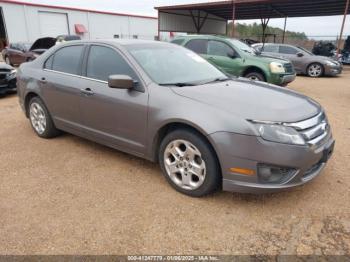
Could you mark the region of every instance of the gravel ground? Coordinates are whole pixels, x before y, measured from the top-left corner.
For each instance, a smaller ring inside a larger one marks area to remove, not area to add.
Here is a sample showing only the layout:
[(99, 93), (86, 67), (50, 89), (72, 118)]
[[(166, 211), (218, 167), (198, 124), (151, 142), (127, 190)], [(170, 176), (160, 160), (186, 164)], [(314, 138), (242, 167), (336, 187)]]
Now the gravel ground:
[(334, 155), (321, 176), (305, 186), (286, 192), (259, 196), (222, 192), (200, 199), (189, 198), (174, 191), (166, 182), (156, 165), (68, 134), (52, 140), (43, 140), (34, 135), (29, 123), (21, 111), (16, 96), (12, 95), (0, 99), (0, 254), (231, 254), (350, 254), (350, 113), (350, 70), (339, 77), (316, 79), (299, 77), (290, 87), (318, 100), (326, 109), (337, 141)]

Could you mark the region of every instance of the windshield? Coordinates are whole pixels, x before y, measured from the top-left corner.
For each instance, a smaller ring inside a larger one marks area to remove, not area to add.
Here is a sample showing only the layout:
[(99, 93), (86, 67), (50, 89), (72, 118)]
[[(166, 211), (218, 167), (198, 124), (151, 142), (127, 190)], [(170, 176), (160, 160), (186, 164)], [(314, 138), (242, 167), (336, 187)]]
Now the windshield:
[(154, 82), (160, 85), (176, 85), (180, 86), (201, 84), (216, 80), (217, 79), (227, 79), (227, 76), (200, 56), (191, 51), (181, 47), (171, 45), (150, 44), (146, 45), (131, 45), (126, 47), (139, 64)]
[(249, 53), (253, 55), (256, 55), (257, 51), (257, 50), (254, 49), (248, 45), (241, 41), (236, 39), (230, 39), (230, 41), (234, 46), (242, 51)]
[(298, 46), (297, 48), (298, 48), (310, 55), (315, 55), (313, 53), (306, 49), (302, 47)]

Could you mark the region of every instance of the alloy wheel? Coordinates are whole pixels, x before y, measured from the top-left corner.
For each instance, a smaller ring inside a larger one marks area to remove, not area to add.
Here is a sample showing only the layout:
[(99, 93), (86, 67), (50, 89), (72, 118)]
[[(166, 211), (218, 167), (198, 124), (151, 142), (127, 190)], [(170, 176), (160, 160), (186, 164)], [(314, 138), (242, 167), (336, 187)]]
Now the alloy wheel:
[(164, 164), (167, 174), (174, 183), (181, 188), (187, 190), (194, 190), (200, 187), (203, 183), (205, 179), (206, 173), (206, 165), (201, 153), (193, 144), (188, 141), (184, 140), (174, 140), (169, 143), (165, 149), (164, 154)]
[(37, 133), (39, 134), (43, 134), (45, 132), (46, 128), (46, 124), (47, 124), (45, 112), (41, 105), (39, 103), (33, 102), (30, 106), (30, 118), (32, 125)]
[(312, 77), (319, 77), (322, 73), (322, 69), (321, 65), (317, 64), (313, 64), (309, 66), (308, 71), (309, 75)]

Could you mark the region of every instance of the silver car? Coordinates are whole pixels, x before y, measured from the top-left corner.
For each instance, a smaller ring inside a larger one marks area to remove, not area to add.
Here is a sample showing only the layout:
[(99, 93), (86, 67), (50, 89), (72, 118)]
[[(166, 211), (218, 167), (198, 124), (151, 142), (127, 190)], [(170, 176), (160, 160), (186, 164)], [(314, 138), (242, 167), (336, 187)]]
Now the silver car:
[(321, 172), (333, 151), (334, 142), (325, 112), (319, 104), (309, 98), (288, 89), (267, 84), (229, 77), (192, 51), (173, 44), (149, 41), (131, 40), (75, 41), (56, 46), (32, 62), (22, 64), (18, 71), (18, 92), (20, 104), (37, 135), (43, 138), (52, 138), (65, 131), (125, 152), (159, 163), (166, 179), (176, 190), (191, 196), (199, 197), (220, 189), (231, 191), (256, 193), (276, 191), (304, 184), (314, 178)]
[(331, 76), (335, 76), (341, 73), (343, 68), (341, 63), (331, 58), (323, 56), (318, 56), (313, 54), (309, 51), (301, 47), (294, 46), (285, 44), (278, 44), (268, 43), (264, 44), (260, 43), (258, 44), (254, 44), (251, 46), (263, 54), (287, 59), (292, 62), (294, 67), (297, 74), (303, 74), (312, 77)]

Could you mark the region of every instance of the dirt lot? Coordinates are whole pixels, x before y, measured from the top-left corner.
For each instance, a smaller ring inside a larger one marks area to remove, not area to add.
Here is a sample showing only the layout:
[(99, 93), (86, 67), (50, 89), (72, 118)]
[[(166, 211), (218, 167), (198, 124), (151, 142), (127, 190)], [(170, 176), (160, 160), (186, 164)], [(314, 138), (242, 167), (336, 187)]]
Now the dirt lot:
[(29, 123), (21, 111), (15, 95), (0, 98), (0, 254), (204, 254), (350, 254), (350, 70), (339, 77), (316, 79), (300, 77), (290, 87), (318, 100), (326, 109), (337, 141), (335, 153), (322, 175), (309, 184), (288, 192), (259, 196), (220, 192), (206, 198), (194, 199), (175, 192), (166, 182), (156, 165), (68, 134), (52, 140), (39, 139), (32, 131)]

